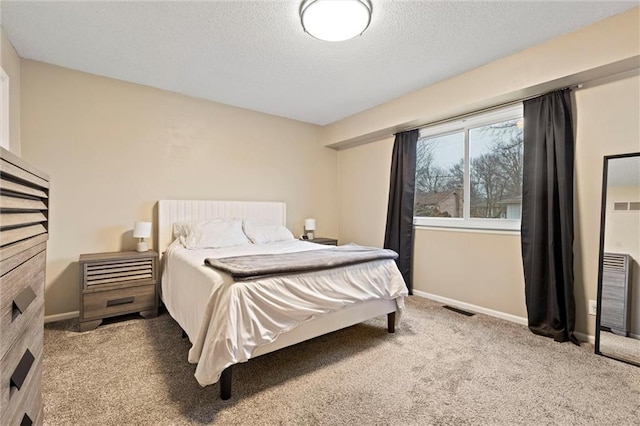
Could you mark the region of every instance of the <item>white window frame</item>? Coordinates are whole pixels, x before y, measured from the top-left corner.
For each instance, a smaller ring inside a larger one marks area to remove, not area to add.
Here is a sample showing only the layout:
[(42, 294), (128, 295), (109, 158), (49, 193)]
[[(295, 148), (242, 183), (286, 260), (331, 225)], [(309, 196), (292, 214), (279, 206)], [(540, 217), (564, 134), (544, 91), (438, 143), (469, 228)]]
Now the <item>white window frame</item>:
[(470, 169), (469, 146), (469, 130), (480, 127), (516, 119), (523, 119), (523, 105), (520, 103), (516, 105), (485, 113), (478, 114), (449, 122), (420, 129), (420, 138), (431, 138), (448, 134), (464, 132), (464, 187), (463, 218), (423, 217), (414, 217), (414, 226), (419, 226), (441, 228), (458, 228), (508, 231), (520, 231), (521, 220), (507, 219), (483, 219), (470, 217)]
[(8, 150), (10, 149), (10, 144), (9, 99), (9, 77), (1, 66), (0, 68), (0, 146)]

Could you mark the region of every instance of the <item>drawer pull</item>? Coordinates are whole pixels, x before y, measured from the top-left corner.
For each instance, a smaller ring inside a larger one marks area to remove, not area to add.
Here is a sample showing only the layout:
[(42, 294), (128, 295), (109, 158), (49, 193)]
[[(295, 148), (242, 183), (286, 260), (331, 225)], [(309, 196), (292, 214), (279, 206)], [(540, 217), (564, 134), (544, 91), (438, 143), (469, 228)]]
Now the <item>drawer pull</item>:
[(25, 287), (13, 301), (12, 310), (12, 322), (19, 315), (24, 313), (28, 307), (35, 299), (36, 295), (31, 286)]
[(33, 422), (29, 416), (25, 413), (20, 424), (20, 426), (32, 426)]
[(14, 371), (10, 379), (10, 387), (15, 387), (20, 390), (26, 378), (35, 359), (31, 352), (27, 349), (24, 354), (18, 365)]
[(115, 306), (133, 303), (135, 298), (132, 295), (131, 297), (127, 297), (118, 299), (115, 299), (107, 301), (107, 307)]

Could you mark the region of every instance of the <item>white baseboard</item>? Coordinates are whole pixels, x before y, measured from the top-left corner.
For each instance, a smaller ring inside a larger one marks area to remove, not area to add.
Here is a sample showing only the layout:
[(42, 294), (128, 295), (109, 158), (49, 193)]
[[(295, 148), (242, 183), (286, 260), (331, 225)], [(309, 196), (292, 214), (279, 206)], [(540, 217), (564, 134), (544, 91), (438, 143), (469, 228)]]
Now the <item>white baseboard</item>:
[[(490, 309), (464, 302), (424, 292), (417, 290), (413, 290), (414, 295), (450, 305), (456, 307), (474, 312), (479, 313), (517, 323), (523, 325), (528, 326), (528, 319), (526, 318)], [(578, 332), (574, 332), (574, 335), (582, 342), (587, 342), (595, 345), (595, 336)]]
[(479, 306), (464, 302), (428, 293), (416, 290), (412, 292), (418, 296), (463, 309), (491, 316), (524, 325), (528, 325), (528, 321), (527, 318), (517, 316)]
[(591, 335), (589, 335), (579, 332), (574, 332), (574, 334), (578, 339), (579, 341), (583, 342), (587, 342), (593, 345), (595, 345), (595, 336)]
[(48, 323), (53, 322), (65, 320), (79, 317), (79, 311), (73, 311), (71, 312), (64, 313), (60, 314), (50, 315), (44, 317), (44, 323)]

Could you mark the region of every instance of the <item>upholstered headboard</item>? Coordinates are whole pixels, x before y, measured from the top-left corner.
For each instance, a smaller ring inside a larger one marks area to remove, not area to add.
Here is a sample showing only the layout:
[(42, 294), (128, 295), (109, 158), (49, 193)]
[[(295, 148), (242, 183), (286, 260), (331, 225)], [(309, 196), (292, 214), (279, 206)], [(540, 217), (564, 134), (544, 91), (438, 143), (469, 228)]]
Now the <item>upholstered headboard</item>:
[(173, 223), (177, 221), (239, 218), (286, 226), (286, 206), (283, 202), (237, 201), (217, 201), (195, 200), (159, 200), (158, 205), (158, 252), (162, 255), (173, 239)]

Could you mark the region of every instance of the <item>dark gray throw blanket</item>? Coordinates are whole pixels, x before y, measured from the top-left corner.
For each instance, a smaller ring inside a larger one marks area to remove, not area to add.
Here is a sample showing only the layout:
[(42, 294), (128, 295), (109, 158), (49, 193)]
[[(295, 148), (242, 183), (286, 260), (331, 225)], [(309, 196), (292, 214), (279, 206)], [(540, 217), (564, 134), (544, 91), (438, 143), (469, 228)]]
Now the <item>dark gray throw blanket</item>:
[(346, 245), (333, 248), (280, 254), (270, 254), (250, 255), (221, 258), (205, 258), (205, 264), (228, 273), (236, 280), (240, 281), (268, 276), (315, 271), (362, 263), (383, 259), (394, 259), (398, 257), (397, 253), (391, 250), (353, 245)]

